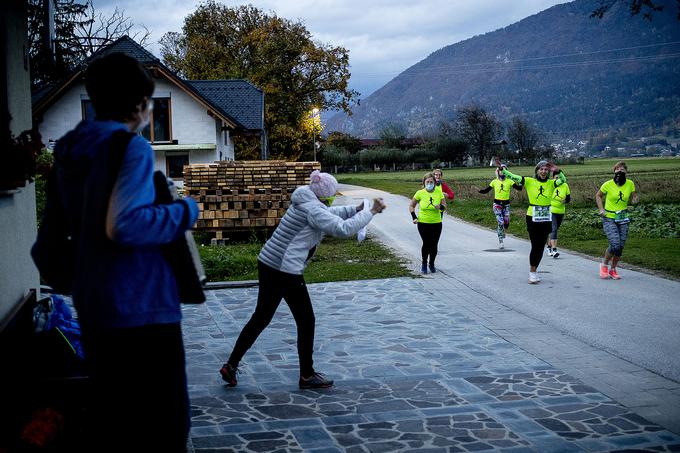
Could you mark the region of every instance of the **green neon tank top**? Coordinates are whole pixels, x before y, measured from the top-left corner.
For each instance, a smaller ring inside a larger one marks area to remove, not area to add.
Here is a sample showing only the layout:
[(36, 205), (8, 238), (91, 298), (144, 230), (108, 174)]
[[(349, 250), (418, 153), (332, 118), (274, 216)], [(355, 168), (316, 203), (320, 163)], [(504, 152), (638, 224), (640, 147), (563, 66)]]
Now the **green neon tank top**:
[(623, 186), (619, 186), (611, 179), (602, 184), (599, 190), (605, 194), (605, 201), (604, 208), (606, 212), (604, 216), (612, 219), (616, 217), (615, 212), (627, 209), (631, 194), (635, 191), (635, 186), (632, 180), (627, 179)]
[(564, 183), (554, 189), (553, 195), (551, 201), (551, 205), (550, 212), (558, 214), (565, 214), (566, 210), (566, 207), (564, 203), (565, 198), (570, 195), (570, 191), (569, 187), (567, 183)]
[(542, 182), (534, 178), (528, 177), (524, 177), (524, 186), (526, 190), (530, 205), (527, 210), (527, 215), (532, 215), (532, 206), (551, 206), (551, 201), (555, 187), (555, 181), (549, 178), (546, 182)]
[(494, 198), (498, 200), (510, 200), (510, 192), (512, 187), (514, 183), (508, 178), (502, 181), (497, 178), (493, 180), (489, 184), (494, 190)]
[(421, 189), (415, 193), (413, 198), (418, 201), (419, 205), (418, 217), (418, 221), (422, 223), (442, 223), (442, 217), (439, 209), (435, 208), (441, 203), (444, 196), (441, 190), (437, 191), (436, 189), (431, 193), (424, 189)]

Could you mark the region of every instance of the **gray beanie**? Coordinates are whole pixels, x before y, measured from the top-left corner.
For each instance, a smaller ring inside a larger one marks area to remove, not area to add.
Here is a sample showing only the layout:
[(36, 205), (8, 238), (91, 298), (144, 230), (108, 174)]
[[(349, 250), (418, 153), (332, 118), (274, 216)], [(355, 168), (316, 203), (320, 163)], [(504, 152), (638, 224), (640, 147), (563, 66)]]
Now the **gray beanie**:
[(535, 167), (535, 173), (536, 175), (540, 167), (547, 166), (549, 165), (549, 162), (545, 160), (542, 160), (538, 162)]

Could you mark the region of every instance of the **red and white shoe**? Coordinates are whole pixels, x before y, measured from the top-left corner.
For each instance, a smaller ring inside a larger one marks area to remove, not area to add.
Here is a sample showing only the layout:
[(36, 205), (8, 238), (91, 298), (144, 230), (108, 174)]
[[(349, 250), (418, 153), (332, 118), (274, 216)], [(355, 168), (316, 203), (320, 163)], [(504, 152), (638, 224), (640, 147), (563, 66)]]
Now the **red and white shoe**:
[(609, 272), (608, 274), (612, 279), (617, 280), (621, 279), (621, 278), (616, 269), (617, 268), (612, 268)]
[(610, 277), (609, 269), (607, 265), (605, 265), (601, 264), (600, 266), (599, 275), (601, 279), (609, 279)]

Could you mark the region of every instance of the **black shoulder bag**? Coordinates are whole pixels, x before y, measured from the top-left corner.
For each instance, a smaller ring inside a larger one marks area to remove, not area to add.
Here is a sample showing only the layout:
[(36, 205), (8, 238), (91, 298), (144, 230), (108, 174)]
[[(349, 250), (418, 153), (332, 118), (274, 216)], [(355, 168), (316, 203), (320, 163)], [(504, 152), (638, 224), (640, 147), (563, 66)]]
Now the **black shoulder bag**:
[[(180, 301), (186, 304), (200, 304), (206, 300), (203, 290), (203, 285), (206, 281), (206, 277), (191, 230), (186, 230), (183, 236), (171, 243), (162, 246), (163, 253), (173, 271), (177, 283)], [(154, 176), (154, 183), (156, 194), (156, 204), (169, 204), (179, 199), (176, 188), (172, 182), (160, 171), (155, 171)]]

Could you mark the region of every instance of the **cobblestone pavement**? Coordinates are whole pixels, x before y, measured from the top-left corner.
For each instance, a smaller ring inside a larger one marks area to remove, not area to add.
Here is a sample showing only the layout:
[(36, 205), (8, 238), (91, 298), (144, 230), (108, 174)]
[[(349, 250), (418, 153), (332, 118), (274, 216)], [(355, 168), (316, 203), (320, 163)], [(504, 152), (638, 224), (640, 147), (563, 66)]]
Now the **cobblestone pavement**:
[(244, 358), (237, 388), (226, 387), (217, 372), (254, 309), (258, 288), (246, 288), (209, 291), (206, 304), (184, 307), (184, 324), (192, 415), (191, 445), (196, 452), (226, 451), (353, 452), (417, 451), (444, 452), (486, 451), (529, 452), (680, 451), (680, 437), (649, 421), (577, 379), (498, 336), (462, 309), (463, 302), (479, 295), (462, 287), (442, 290), (436, 279), (405, 278), (308, 285), (317, 318), (314, 367), (335, 380), (335, 388), (320, 390), (299, 390), (295, 324), (284, 302), (271, 323)]

